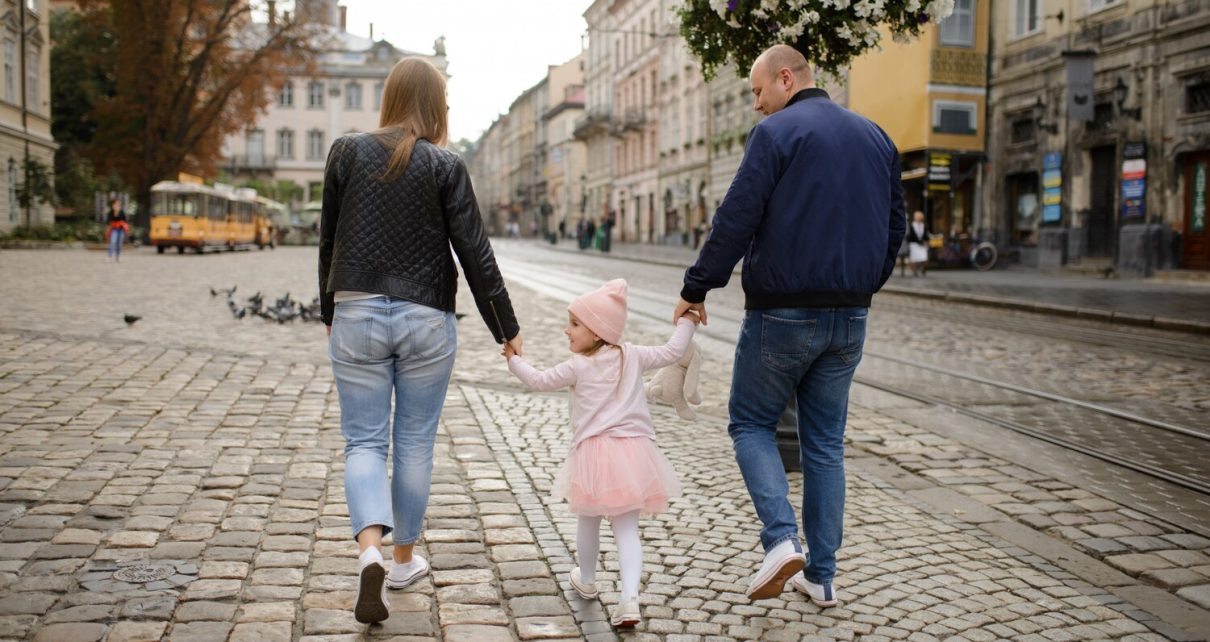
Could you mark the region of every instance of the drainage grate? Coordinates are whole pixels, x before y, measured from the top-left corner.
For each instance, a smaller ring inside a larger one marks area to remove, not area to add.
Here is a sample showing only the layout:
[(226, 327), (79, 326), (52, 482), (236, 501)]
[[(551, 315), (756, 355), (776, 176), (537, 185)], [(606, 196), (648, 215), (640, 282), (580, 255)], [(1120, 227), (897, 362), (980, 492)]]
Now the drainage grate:
[(167, 579), (176, 573), (175, 567), (171, 565), (149, 565), (141, 564), (122, 568), (113, 573), (113, 578), (127, 583), (147, 583)]

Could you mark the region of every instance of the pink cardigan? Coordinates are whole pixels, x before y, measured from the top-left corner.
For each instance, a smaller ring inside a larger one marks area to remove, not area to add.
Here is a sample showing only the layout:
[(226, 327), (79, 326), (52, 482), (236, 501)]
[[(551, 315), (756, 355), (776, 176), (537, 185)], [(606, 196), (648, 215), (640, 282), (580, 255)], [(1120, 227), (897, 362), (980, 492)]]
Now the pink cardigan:
[(642, 376), (644, 371), (671, 365), (678, 361), (685, 353), (696, 327), (693, 322), (682, 318), (668, 342), (662, 346), (638, 346), (624, 343), (621, 350), (607, 347), (590, 356), (575, 354), (569, 359), (547, 370), (539, 371), (517, 355), (508, 360), (510, 371), (533, 390), (550, 391), (571, 387), (571, 419), (574, 432), (571, 445), (573, 449), (587, 438), (605, 434), (618, 437), (656, 437), (646, 401)]

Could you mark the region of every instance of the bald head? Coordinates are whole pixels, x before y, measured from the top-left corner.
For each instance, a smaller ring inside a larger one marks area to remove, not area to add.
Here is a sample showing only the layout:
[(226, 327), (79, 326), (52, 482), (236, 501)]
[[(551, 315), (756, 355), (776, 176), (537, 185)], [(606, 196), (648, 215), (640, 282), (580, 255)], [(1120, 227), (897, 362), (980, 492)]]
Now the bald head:
[(800, 89), (809, 87), (814, 85), (813, 73), (803, 54), (789, 45), (779, 44), (771, 47), (763, 52), (755, 61), (751, 71), (752, 75), (762, 74), (776, 77), (783, 69), (789, 71), (794, 78)]
[(764, 51), (753, 64), (750, 73), (750, 81), (755, 100), (754, 109), (767, 116), (782, 109), (794, 94), (801, 90), (815, 86), (811, 68), (804, 56), (790, 45), (778, 44)]

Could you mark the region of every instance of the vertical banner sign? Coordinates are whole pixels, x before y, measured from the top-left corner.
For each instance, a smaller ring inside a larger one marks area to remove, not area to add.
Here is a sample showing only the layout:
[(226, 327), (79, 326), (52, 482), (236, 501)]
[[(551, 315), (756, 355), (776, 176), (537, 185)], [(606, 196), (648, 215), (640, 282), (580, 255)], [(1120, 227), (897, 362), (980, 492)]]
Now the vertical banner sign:
[(933, 152), (929, 154), (929, 163), (927, 179), (928, 184), (927, 189), (930, 191), (950, 191), (951, 185), (951, 168), (952, 156), (948, 153)]
[(1145, 155), (1146, 149), (1144, 142), (1130, 142), (1125, 144), (1123, 153), (1121, 189), (1122, 193), (1122, 218), (1127, 219), (1142, 219), (1145, 214), (1145, 187), (1146, 165)]
[(1206, 229), (1207, 179), (1208, 163), (1200, 162), (1195, 165), (1193, 175), (1193, 184), (1191, 220), (1191, 232), (1203, 233)]
[(1090, 122), (1094, 120), (1093, 79), (1093, 64), (1095, 57), (1095, 53), (1090, 51), (1065, 51), (1063, 54), (1066, 62), (1068, 93), (1068, 118), (1073, 121)]
[(1062, 153), (1049, 153), (1044, 156), (1043, 187), (1043, 200), (1042, 223), (1057, 223), (1061, 221), (1062, 187)]

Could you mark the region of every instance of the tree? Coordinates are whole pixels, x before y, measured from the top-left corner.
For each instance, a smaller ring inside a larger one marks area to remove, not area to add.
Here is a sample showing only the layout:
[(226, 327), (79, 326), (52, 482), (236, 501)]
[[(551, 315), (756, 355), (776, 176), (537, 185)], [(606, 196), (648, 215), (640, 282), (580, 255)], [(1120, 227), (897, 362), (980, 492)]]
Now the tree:
[(97, 125), (93, 112), (98, 102), (113, 95), (115, 86), (113, 73), (114, 45), (111, 15), (106, 6), (89, 11), (53, 11), (50, 16), (50, 36), (55, 45), (50, 54), (51, 70), (51, 90), (53, 110), (52, 133), (59, 146), (55, 153), (55, 187), (58, 203), (79, 212), (91, 212), (94, 208), (94, 192), (99, 191), (125, 191), (115, 175), (96, 177), (92, 164), (85, 155), (96, 133)]
[(745, 74), (760, 53), (774, 44), (784, 43), (792, 45), (825, 74), (837, 76), (861, 53), (878, 46), (881, 38), (879, 26), (888, 29), (896, 41), (904, 42), (918, 36), (924, 24), (939, 22), (952, 12), (954, 0), (747, 0), (686, 0), (676, 10), (680, 24), (680, 32), (690, 49), (701, 63), (704, 77), (711, 80), (719, 67), (732, 63)]
[(79, 0), (85, 13), (108, 10), (115, 48), (113, 59), (114, 92), (98, 101), (93, 111), (98, 125), (89, 154), (99, 167), (115, 169), (133, 191), (139, 206), (136, 221), (145, 228), (149, 219), (151, 186), (185, 171), (201, 175), (214, 174), (224, 137), (249, 127), (266, 108), (287, 73), (299, 71), (300, 61), (309, 61), (319, 46), (320, 31), (295, 19), (277, 17), (266, 24), (251, 20), (261, 3), (247, 0)]

